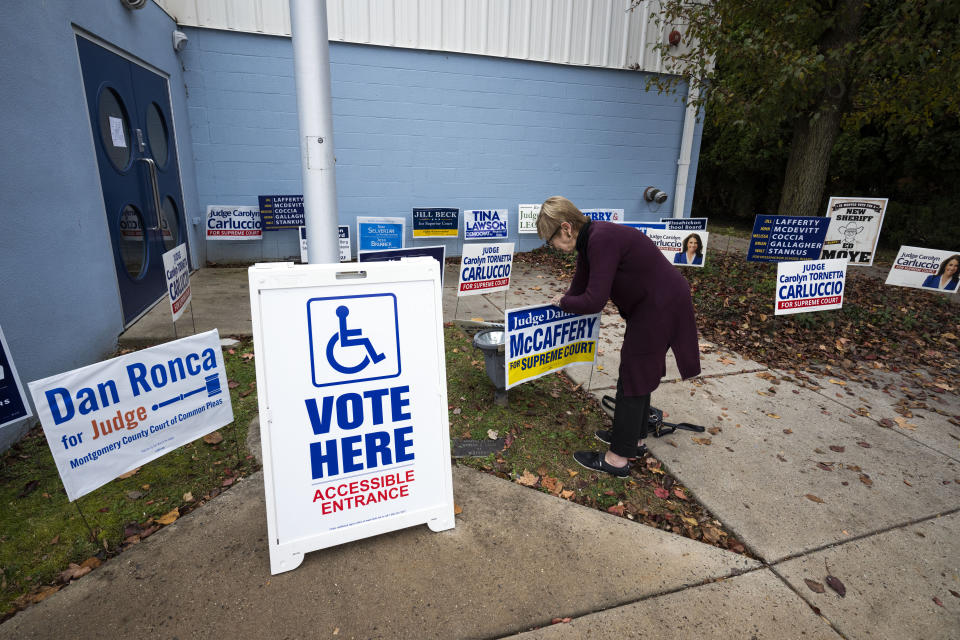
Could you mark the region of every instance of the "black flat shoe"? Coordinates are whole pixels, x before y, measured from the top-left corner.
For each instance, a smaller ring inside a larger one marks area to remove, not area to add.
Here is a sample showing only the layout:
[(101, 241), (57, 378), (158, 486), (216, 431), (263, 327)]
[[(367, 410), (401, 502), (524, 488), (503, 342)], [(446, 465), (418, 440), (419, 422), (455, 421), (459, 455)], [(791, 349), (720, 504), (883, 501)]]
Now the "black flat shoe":
[[(597, 430), (595, 433), (595, 437), (606, 444), (611, 444), (612, 436), (612, 430)], [(646, 444), (637, 447), (636, 455), (630, 459), (635, 459), (643, 456), (649, 452)]]
[(583, 467), (596, 471), (602, 471), (614, 476), (622, 478), (629, 477), (631, 464), (629, 462), (622, 467), (616, 467), (605, 462), (605, 452), (579, 451), (573, 455), (574, 460)]

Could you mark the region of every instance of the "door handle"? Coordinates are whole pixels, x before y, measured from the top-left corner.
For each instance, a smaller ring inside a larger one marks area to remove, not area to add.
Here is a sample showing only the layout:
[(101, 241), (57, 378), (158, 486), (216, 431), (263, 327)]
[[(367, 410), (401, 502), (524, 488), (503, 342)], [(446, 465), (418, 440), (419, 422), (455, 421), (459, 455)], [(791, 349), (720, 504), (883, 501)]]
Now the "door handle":
[(156, 227), (149, 227), (149, 231), (160, 231), (161, 206), (160, 199), (156, 163), (152, 158), (142, 157), (137, 160), (147, 163), (148, 168), (148, 172), (150, 179), (150, 184), (155, 212)]

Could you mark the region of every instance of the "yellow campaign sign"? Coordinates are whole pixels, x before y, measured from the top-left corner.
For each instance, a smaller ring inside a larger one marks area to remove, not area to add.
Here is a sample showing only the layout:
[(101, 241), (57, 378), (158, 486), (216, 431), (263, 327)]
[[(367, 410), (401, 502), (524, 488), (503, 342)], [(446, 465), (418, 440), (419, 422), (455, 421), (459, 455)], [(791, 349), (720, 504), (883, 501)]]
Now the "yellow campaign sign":
[(505, 363), (507, 388), (535, 379), (574, 364), (595, 362), (599, 329), (599, 314), (583, 316), (566, 312), (553, 305), (538, 305), (507, 310), (505, 316)]
[(508, 385), (512, 386), (529, 379), (533, 379), (573, 363), (586, 362), (592, 362), (595, 357), (595, 342), (589, 341), (582, 341), (539, 354), (524, 357), (510, 363), (508, 367)]
[(413, 229), (413, 237), (454, 237), (458, 236), (458, 229)]

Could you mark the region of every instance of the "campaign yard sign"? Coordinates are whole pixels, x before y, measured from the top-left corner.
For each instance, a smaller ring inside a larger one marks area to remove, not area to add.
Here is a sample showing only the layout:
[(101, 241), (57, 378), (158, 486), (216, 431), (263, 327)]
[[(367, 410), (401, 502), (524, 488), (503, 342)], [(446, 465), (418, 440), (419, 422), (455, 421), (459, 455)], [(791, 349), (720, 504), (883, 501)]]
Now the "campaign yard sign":
[(747, 256), (747, 261), (770, 262), (809, 260), (819, 259), (830, 222), (828, 218), (812, 216), (794, 216), (756, 215)]
[(956, 293), (960, 279), (960, 252), (954, 252), (908, 246), (901, 246), (897, 256), (886, 280), (886, 284), (891, 285), (940, 291), (947, 293)]
[(835, 258), (846, 258), (852, 266), (868, 266), (872, 265), (888, 198), (831, 197), (828, 203), (827, 215), (830, 222), (820, 257), (824, 259)]
[(667, 224), (667, 229), (672, 230), (701, 231), (707, 231), (708, 218), (676, 218), (671, 217), (667, 218), (661, 218), (660, 222)]
[(457, 237), (459, 233), (459, 208), (414, 208), (412, 212), (412, 234), (414, 238), (435, 237)]
[(70, 501), (85, 495), (120, 475), (232, 422), (233, 414), (218, 332), (214, 330), (174, 341), (29, 383), (30, 392), (56, 465)]
[(847, 262), (844, 258), (825, 260), (785, 262), (777, 263), (777, 283), (775, 297), (775, 315), (782, 315), (842, 308), (842, 304)]
[(464, 238), (469, 240), (499, 238), (506, 238), (508, 234), (508, 212), (505, 208), (495, 210), (464, 210)]
[[(709, 233), (705, 231), (694, 231), (659, 229), (647, 229), (646, 234), (654, 243), (668, 261), (680, 266), (703, 267), (706, 254)], [(689, 253), (684, 249), (688, 247), (690, 249)]]
[(501, 243), (497, 244), (463, 244), (462, 257), (459, 273), (459, 279), (457, 295), (462, 296), (482, 294), (505, 290), (509, 287), (510, 274), (512, 266), (514, 243)]
[(182, 244), (162, 255), (169, 303), (171, 308), (173, 323), (178, 320), (192, 299), (189, 277), (189, 261), (185, 244)]
[(260, 212), (264, 230), (295, 229), (305, 225), (305, 217), (303, 199), (303, 195), (259, 195), (258, 199)]
[(436, 246), (429, 246), (391, 250), (371, 251), (358, 252), (358, 263), (377, 262), (389, 262), (418, 257), (428, 257), (437, 261), (441, 275), (441, 287), (443, 284), (443, 280), (445, 260), (445, 253), (446, 247), (442, 245)]
[(262, 240), (262, 222), (259, 208), (254, 206), (209, 205), (207, 208), (206, 235), (207, 240)]
[(539, 216), (542, 204), (520, 204), (518, 208), (518, 234), (537, 234), (536, 222)]
[(3, 332), (0, 326), (0, 428), (8, 424), (31, 416), (32, 414), (29, 404), (25, 401), (26, 397)]
[(505, 310), (505, 345), (506, 389), (540, 377), (574, 364), (591, 363), (595, 361), (600, 324), (600, 313), (586, 316), (568, 313), (553, 305), (537, 305)]
[(390, 249), (399, 249), (404, 247), (405, 227), (406, 219), (398, 217), (357, 217), (357, 229), (358, 251)]
[(255, 347), (271, 572), (275, 574), (297, 568), (307, 552), (427, 522), (434, 532), (454, 527), (453, 501), (439, 266), (432, 258), (416, 258), (399, 262), (365, 264), (360, 277), (355, 266), (307, 265), (292, 269), (274, 263), (251, 266), (249, 276)]
[(602, 221), (616, 223), (620, 223), (624, 222), (624, 209), (585, 209), (580, 211), (581, 213), (594, 221)]

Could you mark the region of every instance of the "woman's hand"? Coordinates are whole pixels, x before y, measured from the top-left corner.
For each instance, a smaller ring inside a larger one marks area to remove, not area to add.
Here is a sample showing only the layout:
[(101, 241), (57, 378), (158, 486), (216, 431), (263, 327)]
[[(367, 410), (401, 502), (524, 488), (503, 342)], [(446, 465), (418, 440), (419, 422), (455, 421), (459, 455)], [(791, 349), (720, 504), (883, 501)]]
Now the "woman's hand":
[(560, 302), (563, 297), (563, 294), (557, 294), (551, 298), (550, 303), (551, 304), (555, 306), (560, 307)]

